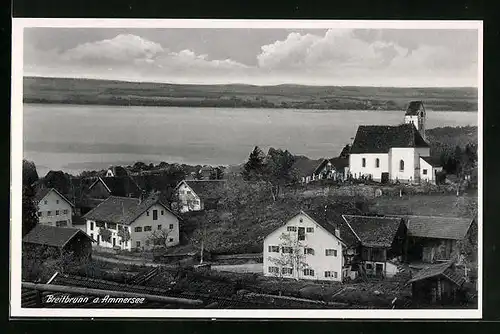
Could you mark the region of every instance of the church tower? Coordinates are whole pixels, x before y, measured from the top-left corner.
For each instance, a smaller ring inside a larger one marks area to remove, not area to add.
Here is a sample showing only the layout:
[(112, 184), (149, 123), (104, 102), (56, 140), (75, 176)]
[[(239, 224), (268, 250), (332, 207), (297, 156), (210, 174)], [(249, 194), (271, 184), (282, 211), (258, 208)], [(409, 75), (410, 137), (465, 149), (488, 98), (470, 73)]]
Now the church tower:
[(405, 123), (413, 124), (420, 133), (424, 140), (426, 139), (425, 133), (426, 127), (426, 112), (422, 101), (413, 101), (410, 102), (405, 114)]

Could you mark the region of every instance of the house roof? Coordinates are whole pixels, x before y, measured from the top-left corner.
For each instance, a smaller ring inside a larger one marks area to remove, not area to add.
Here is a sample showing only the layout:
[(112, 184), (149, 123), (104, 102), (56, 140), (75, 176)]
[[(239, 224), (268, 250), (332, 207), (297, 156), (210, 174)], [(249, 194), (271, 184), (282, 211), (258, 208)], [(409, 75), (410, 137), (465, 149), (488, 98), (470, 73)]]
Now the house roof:
[(405, 115), (410, 116), (414, 116), (418, 115), (418, 112), (422, 106), (423, 109), (423, 102), (421, 101), (411, 101), (409, 104), (407, 109)]
[(424, 140), (419, 132), (413, 124), (402, 124), (396, 126), (374, 125), (363, 125), (359, 126), (350, 152), (351, 154), (362, 153), (388, 153), (391, 148), (396, 148), (429, 147), (429, 144)]
[(120, 166), (111, 166), (107, 169), (110, 170), (111, 170), (114, 176), (117, 177), (123, 177), (128, 176), (128, 172), (127, 171), (124, 167)]
[(50, 188), (40, 187), (36, 190), (34, 197), (34, 201), (37, 203), (38, 203), (44, 198), (52, 191), (53, 191), (64, 200), (73, 207), (74, 205), (73, 203), (58, 191), (54, 188)]
[(226, 183), (226, 180), (185, 180), (180, 183), (185, 182), (196, 194), (196, 195), (202, 199), (212, 199), (218, 197), (217, 191), (219, 191), (223, 189)]
[(443, 239), (461, 240), (465, 237), (472, 223), (473, 219), (468, 218), (452, 217), (424, 216), (404, 216), (408, 230), (408, 235), (415, 237)]
[(438, 167), (442, 166), (442, 164), (439, 158), (435, 157), (425, 156), (427, 157), (421, 156), (420, 158), (427, 162), (429, 164), (434, 167)]
[(398, 217), (388, 217), (386, 216), (382, 217), (372, 216), (350, 215), (343, 215), (344, 219), (362, 245), (368, 247), (391, 247), (391, 246), (402, 221), (402, 218)]
[(292, 169), (296, 171), (299, 176), (302, 177), (311, 176), (315, 171), (318, 167), (319, 165), (325, 161), (325, 159), (321, 159), (313, 160), (306, 158), (301, 158), (296, 160), (296, 162), (292, 165)]
[(465, 278), (461, 275), (451, 268), (453, 264), (452, 262), (445, 262), (447, 263), (435, 264), (430, 264), (426, 267), (418, 271), (407, 283), (411, 283), (431, 278), (441, 276), (446, 278), (458, 286), (460, 286), (465, 282)]
[(74, 228), (69, 228), (57, 227), (39, 224), (38, 224), (21, 240), (26, 243), (44, 245), (58, 247), (63, 247), (71, 240), (78, 235), (84, 236), (94, 242), (94, 240), (84, 232), (82, 230)]
[(91, 220), (129, 225), (134, 222), (134, 221), (154, 204), (158, 204), (164, 207), (168, 211), (176, 216), (170, 209), (159, 200), (158, 196), (154, 195), (147, 198), (141, 202), (140, 199), (134, 198), (111, 196), (82, 217), (86, 219)]
[(346, 158), (334, 157), (336, 158), (326, 159), (322, 160), (319, 165), (315, 168), (314, 173), (315, 174), (319, 173), (322, 168), (329, 162), (335, 170), (339, 170), (349, 166), (349, 160), (350, 159)]
[(132, 178), (128, 176), (122, 176), (118, 177), (100, 177), (88, 188), (90, 189), (94, 187), (98, 182), (102, 182), (109, 191), (112, 196), (127, 197), (129, 194), (134, 197), (138, 197), (141, 194), (142, 190)]

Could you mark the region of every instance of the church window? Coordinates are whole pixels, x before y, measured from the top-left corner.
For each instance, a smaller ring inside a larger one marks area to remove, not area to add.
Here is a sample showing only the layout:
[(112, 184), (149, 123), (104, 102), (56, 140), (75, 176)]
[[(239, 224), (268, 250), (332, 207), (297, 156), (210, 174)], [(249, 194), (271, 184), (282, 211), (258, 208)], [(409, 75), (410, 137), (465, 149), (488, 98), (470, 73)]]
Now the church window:
[(404, 171), (404, 161), (402, 160), (400, 160), (400, 171)]
[(375, 163), (375, 167), (378, 168), (380, 167), (380, 162), (379, 158), (376, 158)]
[(366, 167), (366, 159), (364, 158), (362, 158), (362, 167)]

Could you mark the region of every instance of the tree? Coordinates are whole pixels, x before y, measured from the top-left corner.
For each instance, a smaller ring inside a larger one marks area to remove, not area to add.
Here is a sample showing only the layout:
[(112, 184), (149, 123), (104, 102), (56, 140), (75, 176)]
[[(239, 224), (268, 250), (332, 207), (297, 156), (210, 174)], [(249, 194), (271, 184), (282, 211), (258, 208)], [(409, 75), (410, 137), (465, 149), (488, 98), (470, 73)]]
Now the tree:
[(23, 164), (22, 169), (23, 167), (23, 171), (22, 178), (23, 176), (22, 184), (30, 186), (31, 185), (35, 182), (39, 180), (39, 177), (34, 162), (23, 159)]
[(118, 227), (117, 236), (121, 238), (122, 241), (125, 245), (131, 238), (130, 232), (127, 226), (125, 229), (122, 225), (118, 225)]
[(64, 195), (68, 195), (71, 191), (70, 175), (65, 173), (62, 171), (49, 171), (43, 179), (44, 185), (48, 188), (54, 188)]
[(111, 240), (112, 232), (104, 226), (99, 229), (99, 235), (101, 235), (101, 239), (106, 242), (111, 242)]
[(277, 266), (279, 270), (276, 276), (283, 277), (283, 268), (292, 268), (293, 272), (293, 277), (298, 281), (300, 271), (307, 268), (308, 266), (306, 259), (305, 249), (307, 248), (307, 245), (303, 245), (299, 239), (298, 240), (297, 233), (293, 235), (289, 233), (282, 233), (280, 237), (281, 242), (279, 246), (280, 249), (279, 256), (275, 257), (271, 256), (267, 259)]
[(172, 230), (168, 229), (162, 229), (158, 230), (155, 230), (151, 232), (149, 236), (147, 236), (147, 240), (156, 248), (157, 247), (165, 248), (167, 244), (168, 238), (172, 233)]
[(39, 221), (38, 216), (38, 209), (37, 205), (34, 200), (34, 193), (33, 189), (29, 186), (23, 186), (22, 199), (22, 235), (25, 236), (33, 228), (37, 225)]
[(295, 158), (289, 151), (285, 150), (270, 148), (265, 161), (264, 178), (267, 181), (272, 185), (271, 189), (273, 200), (279, 197), (282, 187), (287, 184), (293, 182), (294, 178), (292, 168), (295, 161)]
[(245, 180), (253, 180), (257, 179), (261, 176), (264, 171), (265, 163), (265, 156), (261, 149), (257, 145), (250, 154), (247, 162), (245, 163), (242, 174)]
[(341, 158), (348, 158), (350, 153), (351, 146), (348, 143), (342, 150), (339, 156)]

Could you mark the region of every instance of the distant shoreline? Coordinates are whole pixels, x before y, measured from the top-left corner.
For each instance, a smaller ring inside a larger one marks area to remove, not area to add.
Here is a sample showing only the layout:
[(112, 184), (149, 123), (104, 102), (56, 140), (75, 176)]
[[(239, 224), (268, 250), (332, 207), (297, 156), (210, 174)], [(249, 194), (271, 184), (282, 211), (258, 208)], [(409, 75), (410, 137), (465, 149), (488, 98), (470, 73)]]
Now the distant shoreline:
[(411, 100), (422, 100), (427, 109), (437, 111), (478, 112), (478, 96), (476, 88), (404, 88), (370, 87), (312, 86), (285, 85), (269, 86), (257, 86), (232, 84), (226, 85), (194, 85), (151, 83), (137, 83), (105, 80), (33, 77), (24, 77), (23, 86), (24, 91), (23, 102), (35, 104), (62, 104), (85, 105), (174, 107), (274, 109), (321, 110), (367, 110), (380, 111), (405, 110)]

